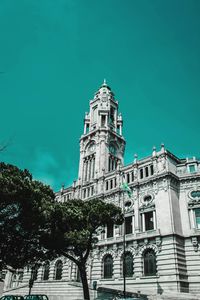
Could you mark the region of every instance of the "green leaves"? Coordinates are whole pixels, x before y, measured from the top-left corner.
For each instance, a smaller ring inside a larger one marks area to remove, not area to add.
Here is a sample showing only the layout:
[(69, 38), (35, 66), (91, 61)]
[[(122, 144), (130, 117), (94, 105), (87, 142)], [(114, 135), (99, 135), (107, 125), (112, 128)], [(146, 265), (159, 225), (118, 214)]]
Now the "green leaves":
[(39, 243), (39, 239), (42, 231), (45, 231), (48, 223), (49, 217), (51, 215), (52, 205), (54, 202), (54, 194), (50, 187), (44, 185), (38, 181), (32, 180), (32, 176), (28, 170), (21, 170), (15, 166), (8, 164), (0, 163), (0, 238), (1, 242), (0, 247), (0, 259), (4, 265), (8, 264), (14, 267), (21, 267), (25, 264), (43, 257), (44, 250)]

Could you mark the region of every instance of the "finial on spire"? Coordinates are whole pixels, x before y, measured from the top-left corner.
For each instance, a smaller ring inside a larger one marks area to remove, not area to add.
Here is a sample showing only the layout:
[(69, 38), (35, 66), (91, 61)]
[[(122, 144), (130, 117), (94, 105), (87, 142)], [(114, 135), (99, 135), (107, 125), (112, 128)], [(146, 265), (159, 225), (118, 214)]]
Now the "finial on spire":
[(103, 84), (107, 84), (106, 81), (105, 77), (104, 80)]

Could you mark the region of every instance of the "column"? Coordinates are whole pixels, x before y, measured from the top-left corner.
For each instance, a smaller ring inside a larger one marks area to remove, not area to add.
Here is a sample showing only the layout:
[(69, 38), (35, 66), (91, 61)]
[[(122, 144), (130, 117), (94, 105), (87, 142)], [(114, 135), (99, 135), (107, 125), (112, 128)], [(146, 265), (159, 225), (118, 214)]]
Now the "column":
[(50, 262), (49, 276), (49, 280), (54, 280), (54, 276), (55, 262), (51, 263)]
[(153, 227), (155, 231), (157, 227), (156, 220), (156, 212), (154, 209), (153, 214)]
[(145, 215), (146, 214), (142, 213), (142, 232), (145, 232)]
[(191, 228), (193, 228), (194, 230), (195, 226), (195, 220), (194, 213), (193, 209), (190, 209), (190, 218)]

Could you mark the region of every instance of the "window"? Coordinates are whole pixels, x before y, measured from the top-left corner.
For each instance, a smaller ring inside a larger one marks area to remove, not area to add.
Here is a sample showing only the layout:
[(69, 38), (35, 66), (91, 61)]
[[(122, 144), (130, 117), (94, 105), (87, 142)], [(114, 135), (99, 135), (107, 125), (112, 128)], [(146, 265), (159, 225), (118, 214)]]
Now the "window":
[(149, 176), (149, 172), (148, 167), (145, 167), (145, 176), (148, 177)]
[(110, 113), (110, 123), (113, 124), (114, 122), (115, 109), (112, 107), (111, 106)]
[(56, 263), (55, 268), (55, 272), (54, 279), (57, 280), (61, 280), (62, 278), (62, 274), (63, 264), (61, 260), (58, 260)]
[(151, 249), (147, 249), (149, 250), (145, 251), (144, 256), (144, 276), (155, 276), (156, 274), (156, 259), (155, 252)]
[(150, 174), (153, 175), (154, 173), (153, 165), (151, 165), (150, 168)]
[(143, 169), (140, 169), (140, 179), (143, 179)]
[(93, 122), (94, 124), (97, 120), (97, 107), (96, 105), (93, 109)]
[(108, 181), (106, 181), (106, 190), (108, 190)]
[(130, 183), (130, 175), (131, 174), (127, 173), (127, 183)]
[(31, 279), (35, 280), (33, 281), (37, 280), (38, 272), (38, 268), (39, 267), (35, 266), (31, 268)]
[(101, 126), (104, 127), (105, 127), (106, 121), (106, 115), (102, 115), (101, 118)]
[(125, 220), (125, 234), (131, 234), (132, 232), (132, 216), (128, 216), (130, 217), (126, 217)]
[(49, 262), (47, 262), (44, 264), (43, 271), (43, 280), (48, 280), (49, 278), (50, 265)]
[(149, 212), (147, 212), (144, 214), (145, 220), (145, 231), (152, 230), (154, 229), (153, 216), (153, 211)]
[(133, 183), (134, 180), (134, 172), (131, 173), (131, 179)]
[(195, 212), (195, 218), (196, 228), (200, 229), (200, 208), (198, 208), (194, 210)]
[(124, 274), (123, 271), (124, 273), (123, 269), (123, 265), (125, 262), (125, 276), (128, 277), (132, 277), (133, 275), (133, 257), (131, 253), (130, 252), (126, 252), (125, 255), (125, 261), (123, 261), (124, 257), (123, 255), (122, 258), (122, 275)]
[(86, 134), (89, 133), (89, 124), (86, 124)]
[(103, 266), (103, 277), (106, 278), (112, 278), (113, 272), (113, 259), (111, 255), (106, 255), (104, 259)]
[(196, 172), (196, 170), (195, 165), (189, 165), (189, 172), (192, 173)]
[(107, 224), (107, 238), (109, 238), (113, 237), (113, 230), (114, 228), (113, 223), (109, 223), (111, 224)]
[(114, 188), (113, 187), (113, 180), (111, 178), (110, 183), (110, 189)]

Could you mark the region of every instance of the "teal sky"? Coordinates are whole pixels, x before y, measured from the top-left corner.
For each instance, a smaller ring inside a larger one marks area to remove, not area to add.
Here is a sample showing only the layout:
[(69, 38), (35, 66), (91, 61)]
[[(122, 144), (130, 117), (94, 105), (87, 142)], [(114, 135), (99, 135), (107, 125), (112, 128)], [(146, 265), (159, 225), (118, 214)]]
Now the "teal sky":
[(48, 183), (55, 189), (59, 189), (62, 183), (69, 184), (77, 177), (79, 156), (79, 138), (83, 131), (83, 120), (85, 111), (88, 111), (89, 102), (105, 77), (116, 95), (124, 120), (124, 135), (127, 140), (125, 162), (131, 162), (135, 152), (141, 158), (150, 154), (154, 145), (159, 149), (162, 142), (177, 156), (200, 156), (200, 34), (200, 0), (194, 0), (43, 0), (0, 0), (0, 139), (2, 143), (9, 141), (9, 145), (5, 151), (0, 154), (2, 160), (30, 170), (36, 178)]

